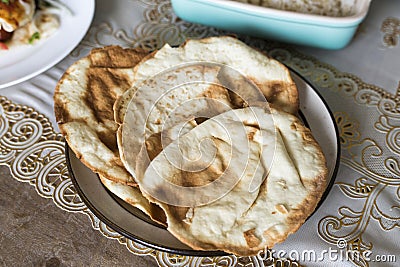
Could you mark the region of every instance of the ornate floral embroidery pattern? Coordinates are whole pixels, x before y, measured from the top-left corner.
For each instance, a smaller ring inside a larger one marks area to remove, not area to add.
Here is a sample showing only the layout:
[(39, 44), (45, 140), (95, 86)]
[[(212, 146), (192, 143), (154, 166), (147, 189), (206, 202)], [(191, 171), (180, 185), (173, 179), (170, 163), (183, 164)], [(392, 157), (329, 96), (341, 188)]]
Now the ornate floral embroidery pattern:
[(381, 26), (381, 30), (384, 34), (383, 39), (383, 41), (385, 45), (390, 47), (397, 46), (400, 36), (400, 19), (392, 17), (387, 17), (383, 22)]
[(343, 112), (337, 112), (334, 114), (337, 125), (338, 125), (340, 142), (343, 147), (347, 147), (353, 143), (358, 141), (360, 137), (360, 133), (358, 131), (358, 123), (350, 120), (348, 114), (347, 114)]
[[(359, 178), (352, 182), (336, 183), (346, 197), (364, 202), (362, 210), (356, 210), (347, 205), (338, 209), (339, 216), (329, 216), (322, 219), (319, 224), (319, 234), (326, 241), (332, 244), (336, 244), (341, 240), (345, 240), (348, 251), (357, 251), (361, 253), (367, 250), (374, 251), (373, 243), (365, 241), (365, 232), (371, 219), (379, 222), (382, 230), (389, 231), (400, 227), (400, 201), (399, 194), (400, 182), (399, 178), (400, 148), (399, 138), (400, 134), (400, 106), (399, 99), (394, 95), (387, 94), (380, 89), (363, 83), (356, 78), (348, 75), (342, 75), (328, 66), (324, 66), (312, 59), (301, 56), (297, 57), (297, 52), (281, 49), (270, 50), (270, 53), (298, 71), (324, 92), (325, 89), (341, 93), (349, 97), (353, 97), (356, 103), (368, 106), (374, 107), (380, 118), (375, 123), (375, 131), (384, 135), (384, 143), (380, 143), (370, 138), (362, 139), (357, 129), (360, 125), (350, 121), (348, 115), (342, 112), (336, 112), (335, 116), (341, 133), (342, 146), (344, 150), (341, 160), (342, 164), (348, 166), (357, 173)], [(381, 194), (392, 194), (397, 192), (397, 195), (392, 195), (395, 202), (391, 208), (386, 210), (383, 203), (379, 200)], [(352, 261), (358, 266), (370, 266), (364, 256)]]
[[(384, 136), (376, 141), (368, 137), (362, 138), (358, 129), (360, 125), (356, 122), (351, 121), (348, 114), (341, 111), (334, 112), (341, 136), (341, 142), (343, 150), (341, 159), (342, 165), (350, 167), (359, 177), (352, 182), (336, 183), (346, 197), (363, 202), (363, 209), (356, 210), (350, 206), (339, 207), (337, 216), (333, 215), (323, 218), (319, 224), (319, 236), (329, 243), (336, 244), (343, 239), (346, 243), (347, 251), (375, 251), (372, 243), (365, 241), (365, 234), (370, 220), (377, 220), (383, 231), (389, 231), (400, 227), (400, 199), (399, 195), (400, 181), (400, 144), (399, 140), (400, 132), (400, 100), (397, 95), (392, 95), (375, 86), (363, 83), (356, 77), (346, 74), (339, 73), (333, 68), (328, 65), (323, 64), (312, 58), (300, 54), (290, 49), (276, 48), (272, 45), (268, 47), (259, 46), (273, 56), (296, 70), (318, 88), (320, 93), (325, 94), (332, 92), (338, 93), (353, 100), (357, 104), (375, 108), (378, 120), (372, 126), (375, 132)], [(395, 203), (387, 210), (379, 199), (382, 194), (391, 195)], [(369, 266), (369, 262), (363, 256), (352, 261), (358, 266)]]
[[(200, 38), (212, 35), (217, 35), (222, 33), (222, 31), (204, 26), (186, 22), (177, 17), (172, 11), (171, 1), (167, 0), (140, 0), (140, 2), (145, 8), (143, 13), (144, 21), (129, 31), (121, 29), (115, 29), (110, 23), (104, 22), (98, 25), (92, 26), (82, 43), (85, 46), (89, 48), (99, 47), (114, 44), (118, 44), (125, 47), (138, 47), (150, 51), (160, 48), (168, 42), (171, 46), (182, 44), (187, 37)], [(79, 57), (82, 49), (77, 48), (71, 55), (75, 57)]]
[(1, 96), (0, 101), (0, 164), (9, 166), (11, 173), (17, 180), (34, 185), (37, 191), (42, 197), (51, 198), (59, 207), (69, 211), (80, 211), (85, 209), (85, 206), (80, 199), (75, 190), (69, 177), (65, 160), (63, 137), (59, 134), (55, 133), (48, 119), (31, 108), (17, 105)]

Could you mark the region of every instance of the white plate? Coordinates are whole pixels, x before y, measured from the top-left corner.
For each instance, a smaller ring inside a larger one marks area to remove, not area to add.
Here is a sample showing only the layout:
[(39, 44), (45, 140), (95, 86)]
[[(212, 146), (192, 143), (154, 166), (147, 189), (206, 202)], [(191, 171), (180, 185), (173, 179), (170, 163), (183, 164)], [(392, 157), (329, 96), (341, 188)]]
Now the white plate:
[(73, 13), (72, 17), (66, 12), (61, 13), (60, 23), (60, 27), (57, 32), (48, 39), (31, 46), (26, 46), (7, 51), (7, 53), (0, 56), (0, 89), (16, 84), (31, 78), (45, 71), (56, 64), (69, 54), (79, 43), (85, 35), (90, 25), (94, 15), (95, 5), (95, 0), (86, 0), (82, 1), (70, 0), (60, 0), (70, 8)]
[[(96, 216), (110, 227), (121, 234), (137, 242), (152, 248), (177, 254), (196, 256), (210, 256), (225, 255), (225, 252), (215, 251), (196, 251), (183, 244), (170, 234), (165, 228), (154, 223), (141, 212), (122, 201), (107, 190), (101, 183), (97, 175), (84, 166), (66, 144), (66, 154), (69, 172), (72, 180), (78, 192), (82, 199), (88, 207)], [(325, 102), (312, 86), (295, 73), (291, 73), (299, 91), (301, 117), (305, 123), (311, 130), (315, 138), (321, 146), (326, 158), (329, 173), (328, 178), (328, 186), (317, 208), (322, 204), (330, 190), (334, 182), (339, 164), (340, 148), (338, 130), (333, 116)]]

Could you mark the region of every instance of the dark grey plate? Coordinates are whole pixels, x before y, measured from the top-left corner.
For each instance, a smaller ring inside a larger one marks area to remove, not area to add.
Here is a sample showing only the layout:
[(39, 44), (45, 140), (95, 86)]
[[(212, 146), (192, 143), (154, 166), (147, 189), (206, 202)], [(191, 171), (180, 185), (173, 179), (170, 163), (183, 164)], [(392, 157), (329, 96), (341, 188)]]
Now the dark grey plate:
[[(200, 251), (194, 250), (182, 243), (169, 233), (165, 228), (153, 222), (145, 215), (142, 212), (120, 200), (106, 189), (101, 183), (97, 175), (90, 170), (81, 163), (66, 144), (66, 153), (68, 166), (71, 178), (79, 194), (87, 206), (96, 216), (110, 227), (121, 234), (137, 242), (152, 248), (176, 254), (196, 256), (215, 256), (226, 255), (226, 253), (219, 251)], [(300, 106), (300, 114), (304, 122), (311, 130), (315, 138), (320, 145), (325, 155), (329, 172), (328, 179), (328, 186), (321, 199), (317, 209), (326, 198), (334, 182), (339, 164), (340, 148), (338, 130), (333, 116), (326, 103), (313, 87), (298, 75), (292, 71), (292, 76), (299, 90)]]

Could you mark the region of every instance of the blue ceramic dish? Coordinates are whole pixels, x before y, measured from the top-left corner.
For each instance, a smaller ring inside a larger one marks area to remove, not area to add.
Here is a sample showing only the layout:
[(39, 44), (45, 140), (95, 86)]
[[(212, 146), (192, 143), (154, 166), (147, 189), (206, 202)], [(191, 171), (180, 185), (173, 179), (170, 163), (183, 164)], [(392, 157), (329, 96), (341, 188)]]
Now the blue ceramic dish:
[(171, 0), (174, 11), (181, 19), (195, 23), (207, 25), (237, 33), (249, 35), (291, 43), (328, 49), (340, 49), (349, 44), (355, 33), (359, 25), (363, 20), (367, 14), (369, 8), (370, 0), (357, 0), (354, 9), (354, 15), (346, 17), (334, 17), (306, 14), (263, 7), (239, 2), (223, 0)]

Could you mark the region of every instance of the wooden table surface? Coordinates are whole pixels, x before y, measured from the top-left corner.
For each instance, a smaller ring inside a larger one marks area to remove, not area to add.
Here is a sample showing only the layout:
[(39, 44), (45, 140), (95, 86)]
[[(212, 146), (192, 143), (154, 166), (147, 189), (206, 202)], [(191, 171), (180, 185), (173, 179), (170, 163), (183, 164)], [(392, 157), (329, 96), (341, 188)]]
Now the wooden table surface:
[(0, 165), (0, 242), (1, 246), (0, 253), (0, 266), (46, 266), (50, 267), (63, 266), (157, 266), (154, 258), (134, 255), (116, 241), (105, 238), (97, 231), (92, 228), (90, 220), (86, 215), (79, 213), (69, 213), (57, 207), (53, 202), (39, 196), (33, 187), (28, 184), (19, 182), (12, 178), (8, 168)]

